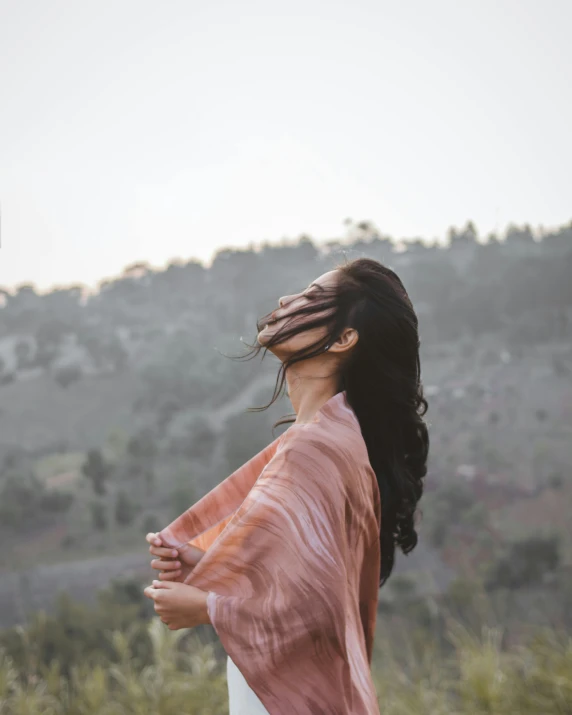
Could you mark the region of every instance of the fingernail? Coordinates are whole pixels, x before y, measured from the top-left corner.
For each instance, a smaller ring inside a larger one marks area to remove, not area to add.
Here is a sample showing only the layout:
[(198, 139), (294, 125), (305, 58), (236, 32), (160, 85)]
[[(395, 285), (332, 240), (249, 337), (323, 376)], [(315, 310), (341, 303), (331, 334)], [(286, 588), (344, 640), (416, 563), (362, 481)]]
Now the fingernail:
[(157, 585), (161, 583), (160, 582), (156, 580), (153, 580), (153, 585)]
[(175, 565), (178, 567), (181, 565), (179, 561), (175, 562)]
[(175, 550), (174, 549), (171, 553), (173, 557), (176, 557), (178, 554), (179, 553)]

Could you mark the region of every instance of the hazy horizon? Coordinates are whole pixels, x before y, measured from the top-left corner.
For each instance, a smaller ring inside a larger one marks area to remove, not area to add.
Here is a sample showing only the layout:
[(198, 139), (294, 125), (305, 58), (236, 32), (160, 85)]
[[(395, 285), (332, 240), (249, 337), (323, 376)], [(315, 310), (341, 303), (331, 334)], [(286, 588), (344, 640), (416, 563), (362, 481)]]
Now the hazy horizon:
[(294, 2), (279, 10), (256, 0), (201, 5), (177, 0), (164, 5), (126, 0), (93, 3), (53, 2), (48, 5), (25, 1), (0, 8), (0, 59), (3, 107), (0, 117), (0, 200), (2, 211), (0, 286), (10, 289), (22, 283), (34, 283), (42, 292), (54, 286), (81, 283), (91, 288), (139, 260), (158, 268), (178, 257), (209, 262), (215, 250), (308, 235), (318, 242), (344, 236), (343, 219), (370, 220), (395, 239), (444, 240), (448, 228), (473, 220), (481, 235), (504, 230), (509, 223), (554, 227), (572, 219), (568, 170), (572, 154), (571, 47), (568, 37), (572, 4), (559, 0), (544, 4), (533, 0), (408, 2)]

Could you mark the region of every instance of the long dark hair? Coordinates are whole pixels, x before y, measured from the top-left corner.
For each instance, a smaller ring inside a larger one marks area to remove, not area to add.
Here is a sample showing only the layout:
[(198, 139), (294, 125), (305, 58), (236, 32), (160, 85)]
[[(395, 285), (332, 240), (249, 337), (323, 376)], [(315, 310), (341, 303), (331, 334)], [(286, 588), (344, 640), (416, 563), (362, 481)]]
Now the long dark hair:
[[(358, 333), (358, 341), (340, 370), (338, 392), (345, 389), (348, 402), (356, 414), (380, 491), (382, 512), (380, 537), (381, 565), (380, 587), (388, 578), (393, 570), (396, 546), (406, 554), (413, 550), (418, 540), (415, 524), (416, 507), (423, 493), (423, 480), (426, 474), (429, 448), (429, 434), (423, 417), (429, 406), (423, 395), (419, 350), (418, 320), (405, 288), (396, 273), (378, 261), (368, 258), (359, 258), (336, 265), (338, 279), (335, 287), (316, 292), (316, 299), (295, 311), (289, 311), (285, 324), (262, 346), (257, 341), (243, 358), (249, 359), (272, 346), (285, 341), (304, 330), (325, 326), (328, 334), (308, 347), (290, 356), (281, 364), (273, 397), (267, 405), (248, 409), (252, 411), (266, 410), (279, 397), (285, 381), (287, 370), (294, 364), (320, 354), (337, 339), (344, 327), (353, 327)], [(304, 319), (303, 328), (295, 318), (299, 315), (317, 315), (313, 320)], [(261, 330), (271, 317), (267, 314), (257, 322), (257, 331)], [(295, 416), (278, 420), (273, 427), (295, 421)]]

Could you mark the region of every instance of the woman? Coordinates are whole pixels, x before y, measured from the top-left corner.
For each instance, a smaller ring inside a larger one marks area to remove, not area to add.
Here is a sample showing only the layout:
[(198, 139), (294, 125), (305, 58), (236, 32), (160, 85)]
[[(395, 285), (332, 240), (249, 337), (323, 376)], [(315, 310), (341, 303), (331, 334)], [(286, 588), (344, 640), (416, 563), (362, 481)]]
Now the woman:
[(273, 404), (286, 380), (296, 417), (289, 429), (159, 533), (146, 535), (160, 578), (144, 591), (171, 630), (211, 622), (227, 652), (230, 713), (330, 713), (368, 715), (380, 712), (370, 672), (379, 588), (391, 574), (396, 547), (408, 554), (416, 545), (415, 511), (422, 492), (429, 447), (428, 431), (423, 416), (428, 409), (421, 385), (417, 318), (401, 281), (392, 270), (371, 259), (359, 258), (326, 272), (300, 293), (280, 298), (278, 309), (259, 322), (255, 355), (264, 347), (281, 360), (281, 382), (269, 404)]

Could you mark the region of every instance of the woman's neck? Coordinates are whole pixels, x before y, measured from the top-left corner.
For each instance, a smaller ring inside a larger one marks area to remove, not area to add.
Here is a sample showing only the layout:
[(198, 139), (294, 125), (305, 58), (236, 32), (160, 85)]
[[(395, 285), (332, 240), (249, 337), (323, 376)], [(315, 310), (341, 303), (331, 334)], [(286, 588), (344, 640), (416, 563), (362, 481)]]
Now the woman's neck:
[(290, 382), (287, 377), (288, 391), (288, 395), (297, 416), (294, 424), (304, 424), (313, 422), (316, 414), (327, 401), (339, 391), (337, 384), (334, 380), (310, 378), (306, 379), (297, 377)]

